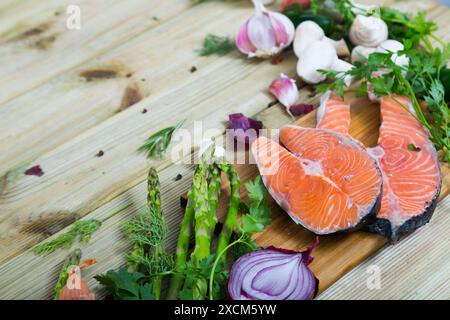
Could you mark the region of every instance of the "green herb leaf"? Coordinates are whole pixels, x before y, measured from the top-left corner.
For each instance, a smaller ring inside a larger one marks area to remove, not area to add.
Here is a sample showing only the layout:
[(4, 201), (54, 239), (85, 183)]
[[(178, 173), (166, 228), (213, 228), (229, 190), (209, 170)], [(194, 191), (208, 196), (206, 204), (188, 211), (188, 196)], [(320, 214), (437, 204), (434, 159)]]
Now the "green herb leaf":
[(254, 181), (249, 181), (245, 183), (245, 186), (247, 190), (249, 199), (258, 204), (263, 201), (264, 198), (267, 192), (267, 191), (262, 181), (260, 176), (257, 176)]
[[(180, 292), (178, 298), (188, 300), (195, 300), (197, 296), (197, 292), (206, 292), (211, 273), (212, 267), (215, 261), (215, 256), (210, 256), (209, 258), (201, 260), (197, 265), (192, 260), (187, 262), (180, 268), (180, 272), (186, 275), (183, 288)], [(221, 297), (225, 298), (222, 290), (226, 281), (228, 278), (228, 271), (225, 270), (223, 264), (219, 263), (214, 271), (214, 275), (213, 296), (217, 298)]]
[(66, 233), (60, 235), (55, 238), (54, 239), (39, 245), (34, 248), (34, 252), (38, 254), (49, 254), (60, 248), (70, 248), (77, 239), (78, 238), (81, 243), (85, 245), (88, 244), (93, 233), (94, 233), (102, 226), (102, 221), (94, 219), (88, 220), (81, 220), (77, 221), (72, 225), (70, 230)]
[(221, 55), (227, 53), (235, 48), (235, 44), (234, 40), (228, 37), (224, 36), (219, 36), (210, 34), (205, 37), (203, 42), (203, 46), (198, 52), (200, 56), (208, 56), (213, 54), (217, 54)]
[(182, 126), (184, 122), (184, 119), (175, 126), (165, 128), (151, 135), (141, 147), (139, 147), (138, 151), (143, 152), (147, 152), (147, 158), (156, 157), (156, 156), (161, 158), (167, 150), (172, 138), (174, 132)]
[(270, 211), (269, 207), (263, 202), (264, 198), (267, 193), (267, 190), (264, 185), (260, 176), (257, 176), (254, 181), (248, 181), (245, 185), (248, 193), (248, 197), (252, 200), (252, 203), (248, 210), (248, 213), (242, 214), (241, 218), (242, 224), (242, 232), (250, 234), (263, 231), (264, 227), (271, 223)]
[(124, 268), (120, 268), (119, 271), (110, 270), (105, 274), (96, 275), (94, 278), (102, 284), (109, 293), (113, 296), (114, 300), (154, 300), (155, 298), (152, 292), (152, 287), (150, 283), (145, 283), (146, 277), (144, 274), (137, 272), (129, 272)]

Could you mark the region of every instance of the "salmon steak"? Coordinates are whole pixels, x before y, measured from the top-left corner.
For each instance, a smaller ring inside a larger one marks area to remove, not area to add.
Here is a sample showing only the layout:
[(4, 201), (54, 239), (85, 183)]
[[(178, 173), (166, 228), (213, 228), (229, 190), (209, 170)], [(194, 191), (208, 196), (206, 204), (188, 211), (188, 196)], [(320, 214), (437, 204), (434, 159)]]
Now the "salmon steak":
[(350, 106), (335, 95), (328, 94), (322, 99), (318, 114), (318, 128), (306, 128), (291, 125), (281, 128), (279, 138), (283, 146), (272, 140), (262, 136), (255, 140), (252, 145), (252, 153), (267, 189), (276, 202), (287, 212), (294, 221), (317, 234), (329, 234), (357, 228), (364, 225), (374, 218), (381, 204), (382, 176), (376, 162), (359, 143), (348, 135), (348, 128), (350, 124)]
[(376, 221), (368, 226), (369, 231), (375, 232), (388, 237), (394, 242), (425, 224), (430, 220), (435, 208), (440, 192), (442, 179), (437, 152), (429, 138), (428, 132), (414, 117), (415, 113), (408, 99), (399, 96), (395, 100), (388, 98), (382, 98), (380, 106), (382, 124), (379, 133), (378, 145), (367, 150), (377, 162), (382, 172), (383, 186), (381, 206)]

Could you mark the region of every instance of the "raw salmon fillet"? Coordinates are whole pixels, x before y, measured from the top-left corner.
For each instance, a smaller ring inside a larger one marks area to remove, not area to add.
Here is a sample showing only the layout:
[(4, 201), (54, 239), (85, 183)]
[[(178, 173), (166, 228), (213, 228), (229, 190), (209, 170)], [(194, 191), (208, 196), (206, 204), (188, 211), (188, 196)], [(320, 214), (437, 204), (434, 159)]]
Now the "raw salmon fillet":
[[(321, 128), (304, 128), (297, 126), (284, 126), (280, 132), (280, 140), (284, 147), (272, 140), (265, 137), (260, 137), (252, 144), (252, 151), (265, 185), (272, 196), (283, 209), (290, 215), (293, 220), (317, 234), (329, 234), (358, 227), (368, 222), (378, 211), (381, 199), (381, 173), (373, 158), (358, 143), (346, 136), (350, 119), (349, 106), (333, 96), (329, 96), (323, 103), (319, 124)], [(329, 130), (335, 126), (342, 128), (342, 134)], [(332, 110), (338, 110), (343, 113), (337, 118)]]
[[(405, 107), (409, 108), (409, 112), (394, 100), (387, 98), (381, 98), (381, 113), (382, 123), (377, 147), (367, 150), (375, 158), (383, 174), (383, 193), (380, 210), (376, 222), (368, 227), (370, 231), (376, 232), (384, 235), (395, 241), (427, 223), (433, 214), (441, 188), (441, 175), (438, 157), (432, 142), (429, 140), (427, 130), (413, 117), (414, 111), (409, 100), (401, 97), (395, 98)], [(410, 150), (409, 146), (414, 146), (418, 151)]]
[(350, 105), (342, 100), (336, 93), (332, 93), (329, 91), (322, 96), (320, 101), (320, 105), (317, 111), (317, 128), (329, 129), (341, 134), (347, 137), (352, 138), (349, 134), (350, 122), (351, 122), (350, 109)]

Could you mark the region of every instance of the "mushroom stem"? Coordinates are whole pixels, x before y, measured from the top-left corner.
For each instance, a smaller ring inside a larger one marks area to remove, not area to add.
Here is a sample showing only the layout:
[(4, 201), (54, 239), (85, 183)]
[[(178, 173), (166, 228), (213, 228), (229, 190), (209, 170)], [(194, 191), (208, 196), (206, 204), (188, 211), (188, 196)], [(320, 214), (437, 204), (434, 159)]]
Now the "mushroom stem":
[(327, 37), (325, 37), (322, 39), (326, 42), (330, 43), (336, 50), (338, 56), (341, 57), (346, 57), (350, 56), (350, 52), (348, 47), (344, 39), (336, 40), (331, 39)]

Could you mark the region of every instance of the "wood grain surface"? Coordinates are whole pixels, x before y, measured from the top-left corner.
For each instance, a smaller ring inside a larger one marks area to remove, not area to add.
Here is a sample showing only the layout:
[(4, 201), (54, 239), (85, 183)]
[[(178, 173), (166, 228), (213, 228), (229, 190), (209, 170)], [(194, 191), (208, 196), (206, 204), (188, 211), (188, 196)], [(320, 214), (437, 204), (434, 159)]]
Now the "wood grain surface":
[[(273, 98), (267, 90), (268, 84), (282, 72), (295, 77), (295, 58), (290, 50), (282, 54), (283, 62), (277, 66), (263, 60), (249, 60), (235, 50), (224, 56), (200, 57), (196, 51), (207, 33), (234, 35), (240, 24), (253, 10), (249, 1), (231, 2), (212, 1), (193, 7), (189, 0), (156, 1), (150, 0), (59, 1), (52, 0), (26, 1), (1, 1), (0, 8), (0, 177), (0, 299), (50, 299), (57, 274), (67, 251), (61, 250), (43, 258), (32, 253), (33, 246), (65, 232), (76, 219), (104, 218), (119, 210), (117, 214), (106, 221), (87, 246), (82, 247), (84, 258), (95, 257), (98, 263), (86, 270), (85, 277), (98, 295), (102, 297), (102, 291), (92, 276), (123, 264), (123, 258), (129, 246), (121, 231), (120, 224), (140, 211), (145, 203), (145, 176), (149, 165), (157, 166), (161, 176), (163, 207), (171, 231), (167, 244), (173, 250), (182, 214), (178, 199), (189, 189), (194, 166), (165, 160), (148, 160), (136, 150), (152, 132), (186, 118), (185, 127), (201, 142), (201, 138), (194, 130), (194, 122), (201, 119), (204, 129), (217, 128), (218, 141), (222, 140), (228, 114), (238, 112), (258, 118), (269, 128), (277, 128), (292, 121), (279, 104), (267, 109)], [(385, 239), (378, 236), (357, 232), (335, 237), (323, 237), (312, 267), (321, 281), (320, 290), (326, 289), (385, 245)], [(255, 237), (259, 244), (301, 249), (312, 241), (313, 235), (295, 224), (273, 203), (273, 223), (266, 232)], [(379, 108), (362, 99), (353, 102), (351, 133), (368, 145), (376, 144), (379, 121)], [(437, 35), (448, 41), (450, 11), (428, 1), (360, 1), (392, 5), (408, 11), (427, 10), (429, 17), (440, 25)], [(79, 5), (82, 11), (82, 29), (77, 31), (65, 29), (65, 8), (68, 3)], [(17, 172), (38, 163), (45, 172), (42, 177), (26, 176)], [(243, 180), (253, 178), (257, 173), (255, 165), (238, 166)], [(445, 164), (442, 197), (449, 192), (449, 167)], [(307, 88), (301, 90), (301, 101), (317, 104), (319, 97), (310, 97)], [(299, 120), (302, 125), (313, 126), (316, 114), (312, 113)], [(441, 213), (425, 229), (441, 222), (448, 226), (448, 220), (440, 220)], [(49, 41), (48, 46), (36, 47), (36, 43), (43, 39)], [(334, 295), (326, 298), (339, 297), (339, 290), (333, 288)], [(105, 153), (101, 158), (96, 156), (100, 149)], [(426, 241), (439, 241), (430, 235)], [(196, 66), (197, 72), (190, 72), (192, 66)], [(184, 178), (175, 181), (179, 173)]]

